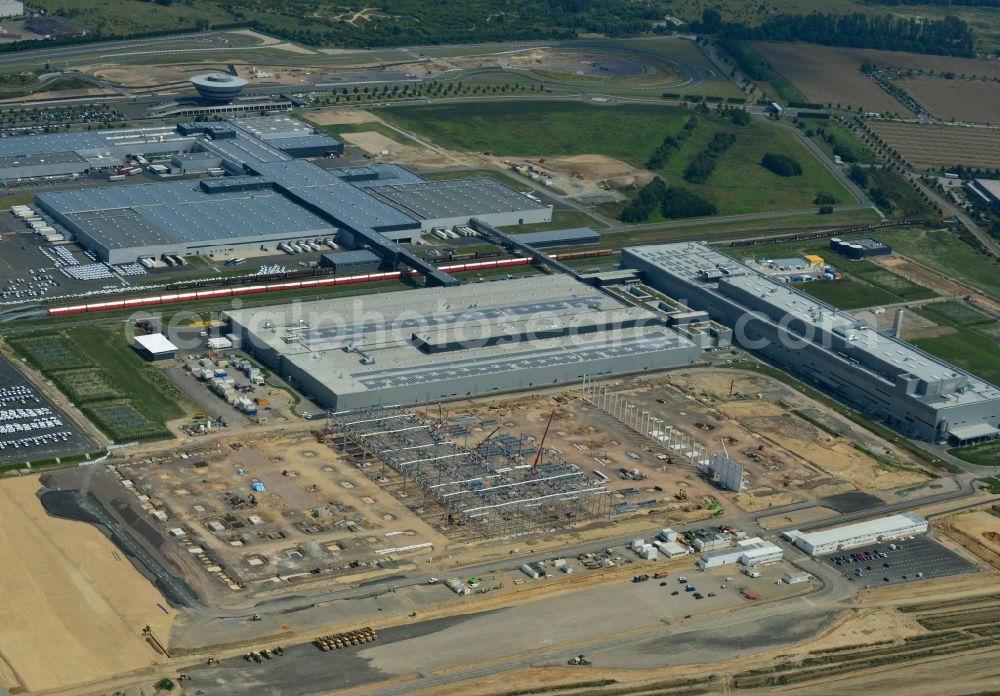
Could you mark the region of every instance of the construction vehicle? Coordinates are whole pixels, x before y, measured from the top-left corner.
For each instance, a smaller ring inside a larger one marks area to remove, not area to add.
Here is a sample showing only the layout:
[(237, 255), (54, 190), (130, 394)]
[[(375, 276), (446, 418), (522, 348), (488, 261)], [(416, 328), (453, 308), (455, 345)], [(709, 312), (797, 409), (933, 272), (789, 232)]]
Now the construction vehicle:
[(657, 571), (653, 576), (654, 579), (660, 579), (668, 576), (668, 573), (663, 571)]
[(377, 633), (372, 627), (366, 627), (361, 629), (330, 635), (319, 637), (313, 642), (320, 650), (324, 652), (362, 644), (373, 641), (377, 639)]
[(633, 577), (632, 582), (635, 583), (639, 583), (648, 581), (651, 577), (647, 574), (643, 574), (641, 575), (637, 575)]
[(592, 661), (585, 657), (586, 656), (582, 654), (572, 657), (568, 662), (569, 665), (582, 666), (587, 666), (592, 665)]

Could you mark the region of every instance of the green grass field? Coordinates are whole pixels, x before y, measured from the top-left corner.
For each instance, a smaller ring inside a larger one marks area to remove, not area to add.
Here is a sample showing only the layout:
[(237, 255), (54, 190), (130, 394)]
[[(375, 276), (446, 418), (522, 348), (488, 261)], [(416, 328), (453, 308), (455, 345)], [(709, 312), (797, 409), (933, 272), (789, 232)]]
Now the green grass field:
[(989, 467), (1000, 467), (1000, 442), (996, 441), (993, 441), (967, 447), (955, 448), (949, 450), (950, 454), (963, 460), (980, 466)]
[(918, 308), (917, 313), (943, 326), (952, 327), (953, 333), (932, 338), (916, 339), (913, 343), (928, 352), (957, 365), (994, 384), (1000, 383), (1000, 363), (998, 359), (997, 340), (993, 334), (1000, 328), (1000, 323), (957, 302), (942, 302)]
[[(874, 164), (878, 161), (873, 152), (848, 129), (833, 121), (817, 121), (813, 122), (809, 119), (803, 119), (807, 124), (808, 128), (814, 131), (813, 140), (826, 152), (829, 157), (834, 158), (834, 145), (828, 142), (825, 136), (829, 135), (833, 137), (837, 146), (847, 150), (856, 160), (860, 164)], [(822, 133), (816, 132), (820, 130), (824, 131)]]
[(818, 281), (794, 284), (796, 288), (818, 299), (838, 308), (848, 310), (879, 305), (895, 303), (901, 301), (899, 297), (888, 291), (871, 285), (860, 280), (850, 277), (835, 281)]
[(183, 417), (189, 401), (166, 377), (161, 370), (147, 363), (129, 346), (121, 326), (96, 325), (76, 327), (70, 332), (21, 334), (7, 337), (8, 343), (49, 379), (91, 419), (100, 429), (117, 442), (168, 437), (166, 421)]
[[(381, 117), (450, 149), (470, 151), (492, 151), (496, 156), (535, 157), (587, 154), (607, 155), (641, 168), (665, 136), (677, 134), (693, 112), (685, 108), (634, 104), (609, 107), (567, 102), (522, 101), (475, 104), (413, 106), (382, 111)], [(804, 208), (810, 208), (818, 190), (831, 192), (840, 204), (854, 201), (848, 192), (819, 161), (806, 151), (791, 133), (756, 121), (741, 128), (716, 115), (699, 116), (700, 124), (678, 153), (674, 154), (660, 173), (670, 185), (679, 183), (714, 203), (720, 215)], [(705, 184), (688, 184), (680, 176), (690, 161), (720, 130), (737, 134), (735, 145), (720, 157), (714, 173)], [(803, 167), (803, 176), (787, 177), (776, 176), (759, 164), (765, 152), (790, 152)]]
[(916, 310), (919, 314), (936, 322), (957, 326), (971, 326), (995, 323), (991, 318), (963, 304), (953, 301), (945, 301), (924, 306)]
[(1000, 298), (1000, 262), (979, 247), (973, 246), (946, 229), (897, 228), (878, 231), (877, 238), (893, 247), (894, 251), (928, 267)]
[(990, 338), (970, 329), (957, 328), (955, 333), (943, 336), (914, 340), (913, 343), (925, 351), (954, 364), (994, 384), (1000, 383), (1000, 362), (997, 358), (998, 354), (996, 339)]
[(875, 287), (890, 293), (901, 300), (921, 300), (935, 297), (936, 293), (928, 288), (915, 283), (879, 265), (866, 261), (854, 261), (830, 258), (826, 260), (833, 263), (838, 269)]

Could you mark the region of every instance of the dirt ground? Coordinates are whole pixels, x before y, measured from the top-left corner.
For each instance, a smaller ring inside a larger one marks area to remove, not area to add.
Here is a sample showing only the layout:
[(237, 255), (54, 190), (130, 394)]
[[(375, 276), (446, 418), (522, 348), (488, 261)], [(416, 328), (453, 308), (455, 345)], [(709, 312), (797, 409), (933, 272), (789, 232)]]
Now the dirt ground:
[(342, 138), (352, 145), (358, 147), (378, 160), (404, 163), (429, 169), (455, 166), (457, 161), (439, 151), (417, 144), (403, 144), (376, 131), (365, 131), (353, 133), (343, 133)]
[(921, 105), (936, 117), (945, 120), (953, 120), (981, 123), (1000, 123), (1000, 84), (978, 80), (971, 80), (918, 77), (904, 80), (900, 83), (902, 88), (918, 101)]
[(916, 168), (952, 167), (957, 159), (969, 167), (992, 168), (1000, 158), (1000, 141), (994, 130), (985, 128), (972, 128), (950, 125), (934, 125), (895, 121), (873, 120), (866, 123), (868, 128)]
[(327, 108), (318, 109), (307, 111), (301, 114), (303, 118), (317, 125), (359, 124), (363, 123), (376, 122), (379, 120), (370, 112), (359, 109)]
[(937, 273), (894, 254), (886, 257), (876, 257), (871, 260), (914, 282), (925, 286), (944, 296), (970, 297), (970, 302), (982, 310), (1000, 317), (1000, 303), (988, 296), (972, 291)]
[[(854, 434), (855, 429), (845, 419), (780, 383), (765, 376), (734, 372), (729, 370), (697, 369), (674, 373), (679, 384), (689, 384), (693, 390), (721, 402), (716, 408), (748, 430), (757, 434), (833, 479), (825, 483), (846, 482), (861, 490), (888, 490), (924, 481), (927, 477), (907, 472), (880, 468), (872, 458), (856, 449), (850, 437), (834, 438), (807, 421), (792, 414), (792, 409), (801, 411), (843, 433)], [(869, 436), (864, 446), (884, 453), (904, 465), (912, 462), (907, 455), (883, 440)], [(790, 463), (781, 478), (790, 477), (792, 487), (805, 485), (795, 480), (796, 472)], [(762, 399), (744, 400), (730, 400), (759, 395)]]
[[(547, 157), (543, 162), (536, 160), (521, 160), (551, 174), (554, 188), (566, 195), (575, 198), (587, 198), (595, 196), (617, 198), (621, 198), (625, 195), (617, 193), (617, 189), (643, 186), (654, 177), (651, 172), (633, 167), (621, 161), (602, 155), (576, 155), (561, 157)], [(492, 158), (493, 163), (506, 168), (506, 161), (501, 158)]]
[(767, 61), (810, 102), (849, 105), (855, 108), (862, 106), (866, 112), (887, 113), (899, 113), (905, 116), (911, 116), (910, 112), (903, 104), (892, 97), (858, 69), (864, 61), (856, 56), (853, 49), (834, 48), (805, 44), (752, 42), (752, 47)]
[[(595, 664), (582, 677), (579, 668), (531, 668), (483, 677), (417, 694), (425, 696), (497, 696), (518, 688), (541, 688), (611, 679), (626, 693), (647, 691), (639, 685), (715, 674), (724, 676), (756, 667), (770, 667), (777, 661), (789, 661), (805, 657), (808, 652), (889, 641), (898, 642), (908, 637), (924, 635), (928, 632), (916, 621), (918, 615), (898, 612), (895, 607), (901, 604), (969, 598), (996, 591), (996, 576), (965, 576), (928, 583), (881, 588), (863, 594), (855, 608), (842, 614), (833, 624), (814, 638), (794, 646), (784, 646), (745, 658), (739, 657), (704, 665), (695, 665), (656, 670), (640, 669), (608, 669)], [(801, 694), (805, 696), (832, 693), (886, 694), (890, 696), (937, 696), (943, 693), (954, 694), (993, 693), (1000, 675), (994, 651), (981, 651), (970, 653), (936, 657), (927, 660), (898, 663), (798, 685), (753, 689), (756, 694)], [(734, 693), (730, 684), (707, 684), (705, 693), (713, 696)]]
[(985, 561), (1000, 569), (1000, 518), (983, 510), (977, 510), (948, 517), (940, 525), (942, 532)]
[[(275, 436), (235, 437), (223, 448), (194, 457), (158, 459), (136, 458), (118, 465), (119, 472), (171, 514), (160, 530), (179, 548), (175, 555), (185, 556), (182, 550), (197, 547), (208, 553), (205, 571), (190, 578), (200, 590), (227, 600), (235, 595), (213, 576), (212, 566), (219, 564), (251, 594), (285, 591), (304, 582), (355, 579), (361, 574), (380, 573), (375, 561), (393, 559), (393, 563), (407, 564), (417, 551), (386, 554), (377, 552), (429, 542), (433, 547), (419, 550), (421, 558), (443, 552), (449, 541), (365, 475), (374, 471), (348, 464), (333, 448), (320, 444), (308, 431)], [(252, 491), (252, 484), (263, 484), (265, 491)], [(183, 535), (170, 533), (170, 529), (183, 529)]]
[(876, 327), (880, 330), (890, 329), (896, 326), (898, 312), (902, 312), (902, 328), (897, 337), (911, 341), (917, 339), (947, 335), (955, 332), (955, 328), (939, 325), (931, 320), (924, 317), (909, 309), (903, 308), (889, 310), (881, 314), (873, 315), (865, 310), (866, 319), (874, 318)]
[(21, 686), (30, 691), (57, 689), (143, 668), (161, 661), (141, 636), (142, 628), (148, 624), (159, 638), (166, 640), (173, 622), (173, 611), (166, 615), (157, 605), (167, 606), (163, 597), (96, 528), (82, 523), (48, 517), (35, 495), (40, 486), (37, 476), (0, 481), (0, 549), (6, 565), (0, 584), (0, 655), (16, 676), (14, 682), (8, 682), (10, 670), (0, 670), (6, 688)]
[(767, 529), (778, 527), (784, 527), (809, 523), (831, 518), (840, 515), (836, 511), (830, 508), (820, 506), (816, 506), (784, 513), (763, 517), (758, 520), (762, 528)]

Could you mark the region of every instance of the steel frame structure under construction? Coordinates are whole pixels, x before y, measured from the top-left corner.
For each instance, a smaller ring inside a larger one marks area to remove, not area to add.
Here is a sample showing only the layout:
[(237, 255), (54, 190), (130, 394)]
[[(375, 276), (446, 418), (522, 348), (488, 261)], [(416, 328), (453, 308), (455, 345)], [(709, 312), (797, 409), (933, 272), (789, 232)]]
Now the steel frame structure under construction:
[(341, 434), (341, 446), (346, 450), (352, 446), (361, 447), (363, 460), (370, 456), (383, 464), (379, 482), (388, 483), (389, 468), (402, 478), (402, 492), (407, 495), (422, 493), (425, 507), (431, 502), (441, 505), (444, 529), (466, 528), (466, 541), (513, 537), (551, 531), (582, 523), (609, 519), (611, 515), (611, 492), (575, 465), (565, 461), (552, 450), (544, 451), (536, 468), (533, 461), (538, 449), (524, 446), (525, 438), (493, 437), (496, 431), (474, 448), (466, 448), (450, 440), (442, 422), (429, 423), (399, 405), (333, 413), (328, 416), (328, 425)]

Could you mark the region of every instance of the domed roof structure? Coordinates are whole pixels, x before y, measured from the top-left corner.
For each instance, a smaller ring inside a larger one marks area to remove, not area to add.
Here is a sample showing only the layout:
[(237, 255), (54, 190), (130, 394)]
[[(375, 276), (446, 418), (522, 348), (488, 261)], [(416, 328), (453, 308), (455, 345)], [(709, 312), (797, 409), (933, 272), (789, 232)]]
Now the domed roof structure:
[(211, 102), (222, 103), (228, 102), (237, 97), (244, 87), (248, 84), (248, 80), (224, 73), (212, 73), (192, 77), (190, 81), (195, 87), (202, 98)]

